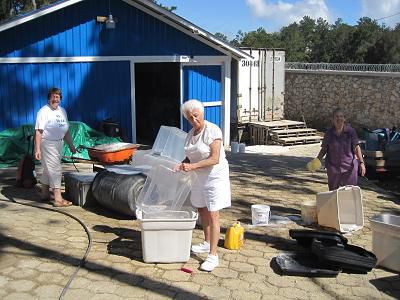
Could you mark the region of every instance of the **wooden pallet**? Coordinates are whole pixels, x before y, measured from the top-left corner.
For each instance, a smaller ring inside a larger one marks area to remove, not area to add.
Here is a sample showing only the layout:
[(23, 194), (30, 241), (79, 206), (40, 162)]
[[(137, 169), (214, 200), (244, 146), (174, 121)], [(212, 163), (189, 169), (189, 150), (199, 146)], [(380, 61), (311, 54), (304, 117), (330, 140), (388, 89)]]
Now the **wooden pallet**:
[(275, 141), (285, 146), (295, 145), (302, 144), (319, 143), (322, 139), (322, 137), (318, 136), (305, 136), (301, 137), (296, 137), (280, 138), (276, 140)]
[(317, 129), (305, 128), (300, 128), (298, 129), (292, 129), (276, 130), (272, 130), (270, 131), (270, 135), (273, 139), (276, 138), (292, 137), (309, 136), (315, 136), (317, 131), (315, 130)]
[(280, 121), (260, 122), (250, 122), (249, 125), (251, 127), (256, 127), (260, 128), (261, 127), (265, 127), (269, 129), (270, 130), (276, 129), (277, 130), (281, 130), (299, 128), (305, 128), (306, 126), (304, 122), (293, 121), (289, 120), (280, 120)]

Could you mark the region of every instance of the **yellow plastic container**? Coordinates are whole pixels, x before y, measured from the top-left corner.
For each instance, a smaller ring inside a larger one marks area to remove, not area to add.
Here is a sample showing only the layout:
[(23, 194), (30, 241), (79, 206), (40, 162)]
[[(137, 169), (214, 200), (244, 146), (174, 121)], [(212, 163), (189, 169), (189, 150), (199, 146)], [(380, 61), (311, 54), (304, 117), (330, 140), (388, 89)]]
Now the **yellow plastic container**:
[(321, 167), (321, 162), (318, 158), (314, 158), (314, 159), (307, 163), (307, 169), (312, 172), (314, 172), (320, 169)]
[(229, 228), (228, 228), (225, 236), (224, 247), (231, 250), (236, 250), (241, 248), (244, 242), (244, 229), (240, 224), (240, 222), (236, 222)]

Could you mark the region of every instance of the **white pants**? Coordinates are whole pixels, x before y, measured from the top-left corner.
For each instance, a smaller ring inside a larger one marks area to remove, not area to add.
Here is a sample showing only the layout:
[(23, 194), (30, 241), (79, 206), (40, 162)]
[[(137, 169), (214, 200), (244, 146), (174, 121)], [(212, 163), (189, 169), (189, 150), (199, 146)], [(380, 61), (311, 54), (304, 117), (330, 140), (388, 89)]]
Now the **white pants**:
[(208, 211), (218, 211), (224, 208), (231, 206), (231, 193), (229, 175), (229, 167), (227, 166), (215, 174), (209, 175), (204, 172), (197, 172), (197, 180), (192, 184), (191, 195), (191, 202), (194, 207), (198, 208), (207, 207)]
[(43, 173), (41, 179), (41, 183), (49, 186), (52, 188), (61, 188), (61, 179), (62, 173), (61, 160), (61, 156), (63, 145), (63, 140), (53, 141), (42, 139), (41, 144), (41, 161), (43, 169)]

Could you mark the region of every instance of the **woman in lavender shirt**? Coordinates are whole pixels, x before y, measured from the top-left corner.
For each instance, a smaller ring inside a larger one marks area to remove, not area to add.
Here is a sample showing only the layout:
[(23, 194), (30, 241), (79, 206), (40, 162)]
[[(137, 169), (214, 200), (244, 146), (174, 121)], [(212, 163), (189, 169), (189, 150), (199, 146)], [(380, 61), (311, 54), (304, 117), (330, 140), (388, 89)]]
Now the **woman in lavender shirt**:
[(339, 108), (333, 112), (333, 122), (334, 126), (327, 131), (324, 137), (320, 151), (317, 157), (320, 161), (326, 154), (325, 165), (327, 170), (329, 190), (335, 190), (341, 186), (350, 185), (357, 185), (359, 164), (360, 166), (361, 176), (364, 176), (366, 172), (365, 163), (361, 151), (358, 138), (355, 130), (349, 125), (345, 125), (345, 119), (343, 111)]

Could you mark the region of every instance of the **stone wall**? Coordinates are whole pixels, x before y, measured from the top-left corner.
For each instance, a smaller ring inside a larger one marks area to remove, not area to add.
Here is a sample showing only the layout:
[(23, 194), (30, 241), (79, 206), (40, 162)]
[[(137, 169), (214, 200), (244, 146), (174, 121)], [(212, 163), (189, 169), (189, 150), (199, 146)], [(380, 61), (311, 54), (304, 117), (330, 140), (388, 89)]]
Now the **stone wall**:
[(286, 119), (303, 121), (302, 115), (308, 126), (323, 130), (332, 125), (332, 113), (335, 108), (340, 107), (344, 110), (347, 121), (359, 131), (364, 127), (373, 128), (400, 126), (400, 73), (345, 72), (341, 71), (320, 71), (286, 70), (285, 75), (285, 99), (284, 106)]

